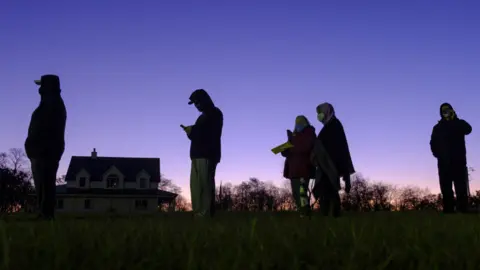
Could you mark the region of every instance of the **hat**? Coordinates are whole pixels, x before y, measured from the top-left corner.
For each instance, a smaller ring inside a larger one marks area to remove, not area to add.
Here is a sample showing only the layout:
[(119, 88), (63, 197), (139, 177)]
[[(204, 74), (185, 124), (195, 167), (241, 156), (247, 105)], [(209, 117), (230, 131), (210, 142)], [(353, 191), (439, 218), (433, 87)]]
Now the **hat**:
[(44, 75), (38, 80), (34, 80), (35, 84), (41, 86), (48, 86), (58, 88), (60, 88), (60, 81), (58, 76), (57, 75), (47, 74), (48, 75)]
[(191, 100), (187, 103), (190, 105), (203, 99), (204, 99), (205, 96), (209, 96), (208, 95), (204, 89), (198, 89), (194, 91), (189, 98)]

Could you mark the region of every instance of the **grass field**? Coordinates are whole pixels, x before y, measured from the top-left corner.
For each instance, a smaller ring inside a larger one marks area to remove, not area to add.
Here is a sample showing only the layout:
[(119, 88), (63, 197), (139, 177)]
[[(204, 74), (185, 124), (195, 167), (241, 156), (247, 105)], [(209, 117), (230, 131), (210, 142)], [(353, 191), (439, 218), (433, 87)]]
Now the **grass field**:
[(314, 216), (311, 220), (298, 218), (296, 214), (243, 214), (223, 213), (213, 220), (195, 220), (185, 213), (144, 217), (121, 218), (93, 217), (81, 219), (69, 217), (60, 217), (54, 222), (35, 222), (24, 218), (10, 217), (0, 223), (0, 269), (24, 270), (31, 269), (98, 269), (109, 270), (132, 269), (218, 269), (226, 270), (267, 269), (340, 269), (344, 270), (353, 269), (480, 269), (480, 217), (475, 215), (460, 215), (444, 216), (439, 213), (373, 213), (350, 215), (337, 219)]

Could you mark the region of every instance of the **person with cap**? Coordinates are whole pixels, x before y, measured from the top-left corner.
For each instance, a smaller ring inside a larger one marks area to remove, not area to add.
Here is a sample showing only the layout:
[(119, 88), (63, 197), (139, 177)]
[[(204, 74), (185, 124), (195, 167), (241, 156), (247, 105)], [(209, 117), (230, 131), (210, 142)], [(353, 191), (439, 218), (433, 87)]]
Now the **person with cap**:
[(208, 93), (203, 89), (197, 89), (191, 94), (189, 104), (193, 104), (201, 114), (196, 121), (194, 125), (186, 127), (182, 125), (182, 127), (191, 141), (190, 150), (191, 165), (190, 184), (192, 209), (196, 216), (206, 216), (213, 217), (215, 210), (215, 178), (216, 168), (221, 159), (221, 140), (223, 125), (223, 113), (214, 103)]
[(56, 178), (60, 160), (64, 152), (65, 146), (65, 140), (64, 138), (67, 114), (63, 99), (60, 94), (61, 93), (59, 76), (53, 75), (43, 75), (40, 80), (34, 80), (39, 87), (39, 93), (41, 98), (39, 106), (33, 112), (28, 130), (28, 136), (25, 142), (25, 149), (27, 156), (30, 160), (32, 173), (34, 181), (37, 199), (37, 204), (39, 212), (39, 218), (46, 219), (54, 219), (56, 197), (55, 190)]
[[(355, 172), (345, 132), (342, 124), (335, 114), (333, 106), (329, 103), (321, 103), (316, 109), (318, 120), (324, 125), (317, 138), (319, 143), (315, 148), (315, 152), (319, 152), (324, 156), (325, 164), (320, 168), (329, 168), (320, 174), (320, 178), (314, 188), (314, 193), (318, 194), (320, 201), (320, 206), (322, 214), (326, 216), (330, 213), (330, 207), (333, 207), (333, 216), (336, 217), (340, 216), (341, 205), (339, 193), (340, 187), (340, 177), (342, 177), (345, 183), (345, 192), (349, 194), (351, 187), (351, 182), (350, 177)], [(318, 157), (319, 153), (315, 153)]]
[(292, 143), (294, 146), (280, 153), (286, 158), (284, 168), (284, 177), (290, 180), (292, 195), (297, 209), (302, 217), (310, 214), (310, 204), (309, 197), (307, 193), (310, 179), (315, 178), (315, 167), (310, 159), (310, 155), (315, 143), (316, 137), (315, 129), (304, 115), (298, 115), (295, 120), (295, 128), (293, 132), (291, 130), (287, 130), (288, 141)]
[(455, 213), (455, 206), (454, 193), (452, 187), (453, 182), (457, 199), (457, 211), (465, 213), (468, 212), (468, 174), (466, 154), (465, 136), (472, 132), (472, 126), (463, 119), (459, 119), (453, 107), (448, 103), (443, 103), (440, 107), (440, 116), (441, 118), (433, 128), (431, 136), (430, 145), (432, 154), (437, 160), (439, 178), (442, 197), (443, 213)]

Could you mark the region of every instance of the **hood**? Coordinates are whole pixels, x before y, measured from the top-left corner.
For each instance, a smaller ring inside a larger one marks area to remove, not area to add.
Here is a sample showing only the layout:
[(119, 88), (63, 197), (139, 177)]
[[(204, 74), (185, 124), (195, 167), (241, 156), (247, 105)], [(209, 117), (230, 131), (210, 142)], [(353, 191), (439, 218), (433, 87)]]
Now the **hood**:
[(444, 102), (446, 103), (441, 104), (440, 108), (439, 109), (439, 114), (441, 118), (441, 120), (444, 120), (444, 118), (442, 114), (442, 109), (443, 107), (447, 107), (451, 109), (454, 113), (454, 118), (457, 118), (455, 111), (452, 106), (451, 104)]
[[(315, 130), (315, 129), (311, 124), (307, 118), (303, 115), (299, 115), (298, 117), (297, 115), (295, 122), (297, 123), (299, 120), (303, 122), (304, 124), (305, 122), (305, 126), (303, 130), (312, 129), (313, 129), (314, 132)], [(295, 125), (294, 129), (295, 131), (296, 123)]]
[(200, 105), (205, 109), (212, 108), (215, 106), (211, 98), (207, 92), (203, 89), (198, 89), (194, 91), (189, 98), (190, 102), (188, 104), (198, 103)]
[(324, 118), (322, 121), (323, 124), (325, 124), (329, 122), (335, 115), (335, 111), (333, 107), (334, 106), (327, 102), (320, 104), (316, 107), (316, 110), (317, 114), (323, 113), (324, 114)]
[(307, 127), (308, 126), (312, 126), (311, 125), (309, 121), (306, 116), (302, 115), (300, 115), (296, 117), (296, 122), (300, 121), (299, 120), (305, 123)]

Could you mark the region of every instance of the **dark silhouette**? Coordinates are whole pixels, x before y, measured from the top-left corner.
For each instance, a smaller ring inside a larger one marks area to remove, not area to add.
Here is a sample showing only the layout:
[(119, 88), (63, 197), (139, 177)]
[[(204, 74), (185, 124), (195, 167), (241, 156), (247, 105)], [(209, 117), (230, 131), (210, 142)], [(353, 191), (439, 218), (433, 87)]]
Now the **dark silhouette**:
[[(343, 126), (340, 121), (336, 118), (334, 109), (332, 105), (328, 103), (323, 103), (316, 107), (318, 120), (324, 124), (324, 126), (318, 136), (318, 140), (322, 142), (326, 152), (332, 161), (339, 176), (342, 177), (345, 183), (345, 191), (348, 193), (351, 187), (350, 179), (350, 175), (355, 172), (352, 162), (350, 153), (346, 137)], [(338, 176), (333, 179), (327, 175), (324, 174), (317, 185), (318, 194), (320, 198), (320, 202), (321, 210), (324, 215), (328, 215), (330, 211), (330, 207), (333, 206), (333, 216), (340, 216), (340, 197), (338, 192), (340, 188), (340, 180)]]
[(55, 190), (56, 176), (60, 160), (63, 154), (65, 146), (64, 135), (67, 115), (65, 106), (61, 94), (59, 77), (55, 75), (43, 75), (40, 80), (36, 80), (35, 83), (40, 86), (39, 91), (41, 98), (40, 104), (35, 110), (32, 115), (28, 131), (28, 136), (25, 143), (25, 147), (26, 153), (31, 162), (31, 168), (34, 181), (37, 199), (37, 203), (40, 213), (40, 218), (50, 219), (54, 219), (55, 201)]
[(466, 155), (465, 136), (471, 133), (472, 129), (471, 125), (464, 120), (458, 118), (452, 106), (447, 103), (443, 103), (440, 108), (440, 120), (434, 127), (431, 136), (430, 145), (433, 156), (438, 160), (438, 169), (441, 192), (443, 196), (443, 209), (444, 213), (455, 213), (454, 195), (452, 187), (452, 183), (454, 184), (457, 201), (457, 211), (462, 212), (468, 212), (468, 173)]
[(223, 126), (223, 114), (220, 109), (215, 106), (211, 98), (206, 91), (202, 89), (197, 89), (191, 95), (189, 104), (193, 104), (201, 113), (193, 126), (183, 127), (188, 137), (191, 141), (190, 152), (190, 157), (192, 161), (190, 181), (192, 209), (197, 216), (213, 216), (215, 209), (215, 174), (217, 165), (221, 159), (221, 138)]
[(291, 185), (292, 195), (296, 205), (297, 210), (307, 214), (310, 208), (310, 203), (308, 199), (307, 192), (310, 180), (315, 177), (315, 168), (310, 159), (310, 155), (315, 143), (316, 137), (315, 128), (313, 127), (305, 116), (301, 115), (296, 117), (294, 132), (287, 130), (287, 135), (288, 139), (294, 146), (282, 152), (282, 156), (286, 157), (284, 171), (284, 177), (290, 180)]

